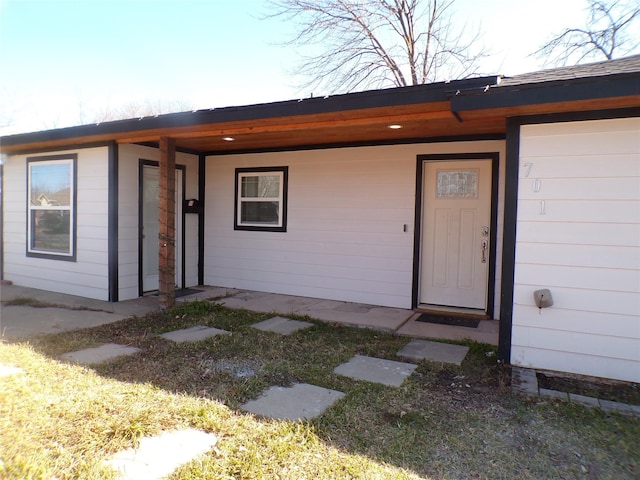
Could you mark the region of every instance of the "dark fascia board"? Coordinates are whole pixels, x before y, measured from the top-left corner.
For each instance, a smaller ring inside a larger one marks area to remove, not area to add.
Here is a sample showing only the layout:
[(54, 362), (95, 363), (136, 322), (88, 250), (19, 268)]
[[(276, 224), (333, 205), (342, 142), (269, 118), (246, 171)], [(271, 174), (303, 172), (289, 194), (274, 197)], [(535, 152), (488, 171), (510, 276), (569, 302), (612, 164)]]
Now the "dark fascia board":
[(511, 85), (507, 86), (492, 86), (480, 93), (477, 89), (469, 91), (468, 95), (463, 89), (451, 98), (451, 112), (462, 112), (466, 111), (560, 102), (611, 98), (635, 95), (640, 95), (640, 72), (627, 74), (621, 74), (598, 77), (592, 77), (536, 83)]
[(228, 122), (256, 120), (282, 117), (310, 115), (382, 107), (387, 107), (444, 101), (448, 101), (451, 91), (464, 90), (495, 85), (498, 80), (498, 76), (490, 76), (405, 87), (384, 89), (322, 97), (316, 97), (278, 102), (176, 113), (96, 124), (80, 126), (0, 137), (0, 144), (8, 146), (13, 146), (37, 142), (58, 141), (93, 135), (117, 134), (134, 131), (171, 128)]

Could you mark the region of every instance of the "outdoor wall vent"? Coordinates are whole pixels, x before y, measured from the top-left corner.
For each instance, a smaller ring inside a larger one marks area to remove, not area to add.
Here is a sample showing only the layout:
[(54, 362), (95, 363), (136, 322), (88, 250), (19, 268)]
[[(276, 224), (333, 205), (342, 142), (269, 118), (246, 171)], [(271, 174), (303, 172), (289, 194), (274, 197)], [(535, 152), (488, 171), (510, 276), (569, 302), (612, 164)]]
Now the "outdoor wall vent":
[(553, 305), (553, 301), (551, 293), (549, 289), (540, 289), (533, 292), (534, 300), (536, 305), (539, 309), (551, 307)]

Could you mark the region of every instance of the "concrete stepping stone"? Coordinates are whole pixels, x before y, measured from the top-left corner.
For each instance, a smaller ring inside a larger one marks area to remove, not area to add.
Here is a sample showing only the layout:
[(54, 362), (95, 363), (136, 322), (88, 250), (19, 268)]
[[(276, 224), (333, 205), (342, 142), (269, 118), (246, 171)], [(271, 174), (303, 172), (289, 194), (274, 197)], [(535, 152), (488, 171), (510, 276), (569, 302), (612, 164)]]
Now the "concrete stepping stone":
[(357, 355), (350, 360), (334, 369), (335, 373), (355, 379), (384, 384), (388, 386), (400, 386), (403, 382), (418, 366), (413, 364)]
[(274, 317), (255, 324), (251, 327), (264, 331), (278, 333), (284, 335), (289, 335), (296, 331), (314, 326), (314, 323), (294, 320), (282, 317)]
[(169, 475), (179, 467), (184, 464), (207, 452), (218, 442), (215, 435), (192, 429), (178, 431), (167, 432), (155, 437), (149, 437), (141, 438), (138, 449), (129, 449), (119, 452), (106, 463), (120, 473), (121, 480), (159, 480)]
[(247, 402), (241, 408), (248, 412), (276, 419), (294, 420), (310, 419), (318, 416), (337, 401), (346, 395), (341, 392), (308, 384), (296, 384), (291, 387), (284, 387), (274, 386), (267, 389), (258, 399)]
[(98, 347), (85, 349), (73, 352), (66, 353), (61, 356), (64, 359), (83, 364), (93, 364), (102, 363), (117, 357), (127, 355), (131, 355), (140, 351), (141, 349), (134, 347), (127, 346), (110, 343)]
[(168, 332), (160, 335), (160, 337), (179, 343), (186, 342), (194, 342), (203, 340), (218, 335), (231, 334), (231, 332), (215, 328), (198, 325), (189, 328)]
[(23, 372), (23, 369), (16, 367), (4, 365), (0, 365), (0, 377), (8, 376), (18, 374)]
[(465, 346), (449, 344), (424, 340), (414, 339), (397, 353), (397, 356), (419, 361), (424, 360), (461, 365), (469, 349)]

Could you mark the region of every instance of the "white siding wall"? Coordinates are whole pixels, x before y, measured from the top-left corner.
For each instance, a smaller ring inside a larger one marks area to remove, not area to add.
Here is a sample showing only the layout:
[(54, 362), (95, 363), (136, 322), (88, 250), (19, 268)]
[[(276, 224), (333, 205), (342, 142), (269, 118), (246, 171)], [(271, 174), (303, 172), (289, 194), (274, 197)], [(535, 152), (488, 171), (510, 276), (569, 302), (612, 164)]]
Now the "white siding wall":
[[(521, 130), (520, 165), (512, 351), (512, 364), (638, 382), (640, 378), (640, 118), (522, 126)], [(539, 288), (550, 288), (555, 305), (539, 312), (533, 301), (532, 292)], [(538, 192), (533, 191), (537, 180), (540, 188)]]
[[(119, 301), (138, 297), (138, 212), (139, 160), (159, 161), (160, 155), (158, 149), (149, 147), (134, 145), (119, 145)], [(197, 215), (187, 213), (185, 223), (185, 246), (186, 250), (185, 267), (185, 286), (192, 286), (197, 285), (197, 245), (198, 231)], [(176, 158), (176, 164), (185, 166), (185, 198), (197, 198), (198, 192), (198, 157), (193, 155), (177, 153)]]
[[(504, 151), (504, 142), (493, 141), (366, 147), (208, 157), (206, 179), (205, 284), (404, 308), (410, 308), (412, 287), (416, 157), (420, 154)], [(235, 167), (289, 166), (288, 223), (286, 233), (234, 231), (234, 179)], [(409, 226), (408, 232), (402, 231), (405, 224)]]
[[(41, 154), (11, 156), (4, 166), (3, 198), (4, 224), (4, 277), (18, 285), (104, 300), (108, 300), (108, 237), (107, 224), (108, 202), (108, 147), (100, 147), (69, 151), (49, 152)], [(77, 153), (77, 262), (70, 262), (30, 257), (26, 257), (26, 227), (27, 175), (26, 158), (61, 154), (64, 153)]]

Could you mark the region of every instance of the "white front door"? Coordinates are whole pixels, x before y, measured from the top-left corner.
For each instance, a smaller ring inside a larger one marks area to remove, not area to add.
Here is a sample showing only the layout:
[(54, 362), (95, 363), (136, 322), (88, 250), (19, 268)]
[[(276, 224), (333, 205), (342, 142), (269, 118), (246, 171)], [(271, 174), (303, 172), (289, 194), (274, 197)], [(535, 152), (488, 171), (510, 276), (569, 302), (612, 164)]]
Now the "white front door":
[(492, 160), (426, 161), (423, 170), (423, 189), (421, 263), (419, 303), (424, 304), (486, 310), (487, 298), (491, 209)]
[[(151, 165), (144, 165), (141, 196), (142, 208), (142, 250), (141, 254), (142, 268), (142, 291), (147, 292), (157, 290), (159, 286), (159, 167)], [(182, 253), (181, 234), (182, 230), (180, 210), (177, 206), (182, 205), (182, 171), (176, 169), (176, 246), (175, 250), (176, 264), (175, 269), (176, 285), (180, 285), (182, 262)]]

